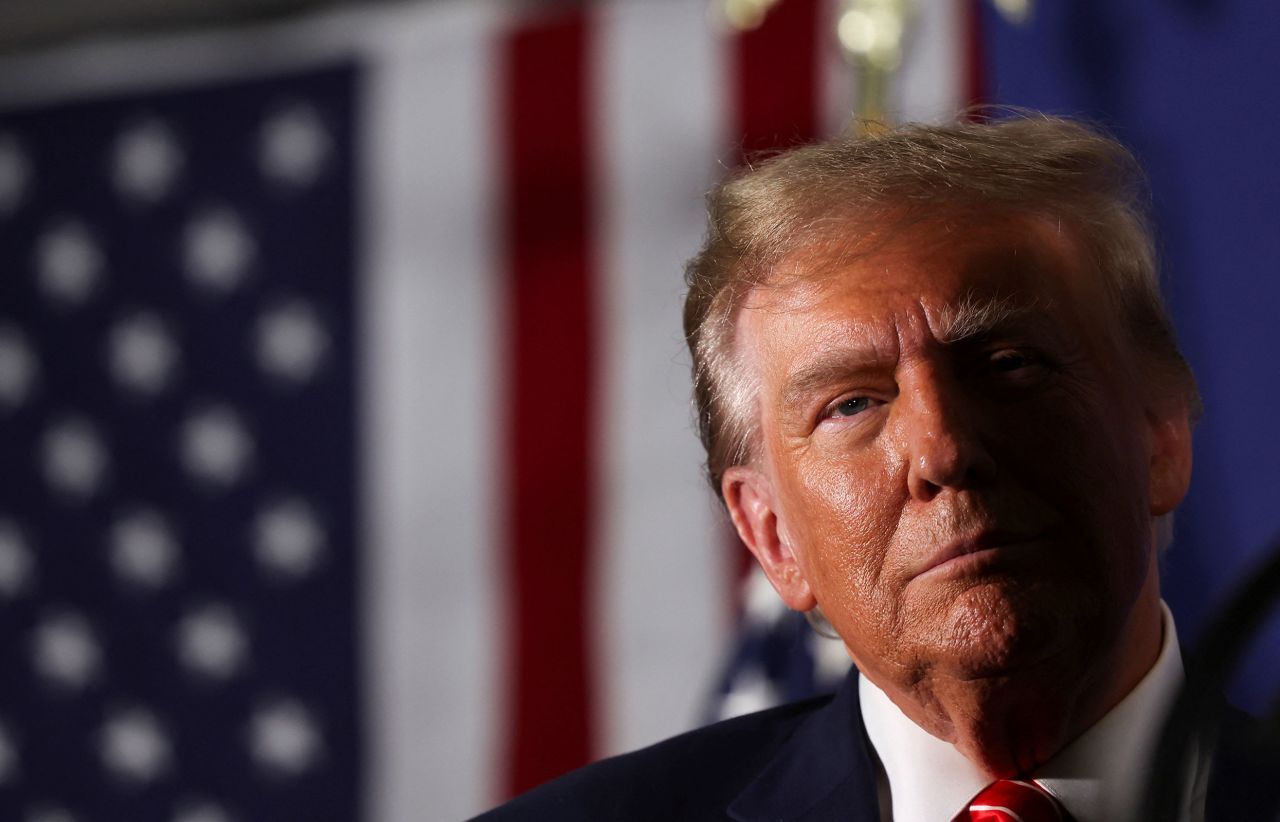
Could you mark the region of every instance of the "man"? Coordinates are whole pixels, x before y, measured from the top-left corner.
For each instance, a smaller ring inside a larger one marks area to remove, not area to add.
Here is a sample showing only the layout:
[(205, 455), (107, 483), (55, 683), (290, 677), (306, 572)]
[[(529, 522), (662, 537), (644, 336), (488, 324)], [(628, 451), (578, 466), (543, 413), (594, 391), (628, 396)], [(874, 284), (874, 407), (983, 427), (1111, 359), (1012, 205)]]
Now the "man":
[[(739, 174), (711, 194), (707, 243), (689, 265), (685, 323), (709, 473), (743, 539), (788, 607), (830, 622), (857, 667), (837, 696), (732, 720), (578, 771), (499, 809), (494, 818), (603, 819), (854, 819), (861, 820), (1038, 819), (1117, 820), (1131, 818), (1165, 708), (1183, 678), (1174, 625), (1160, 598), (1157, 556), (1165, 523), (1188, 489), (1197, 392), (1161, 302), (1137, 165), (1119, 144), (1067, 120), (1028, 117), (981, 124), (905, 128), (795, 150)], [(1184, 820), (1220, 819), (1219, 806), (1245, 819), (1231, 772), (1210, 784), (1208, 740), (1194, 752), (1181, 803)]]

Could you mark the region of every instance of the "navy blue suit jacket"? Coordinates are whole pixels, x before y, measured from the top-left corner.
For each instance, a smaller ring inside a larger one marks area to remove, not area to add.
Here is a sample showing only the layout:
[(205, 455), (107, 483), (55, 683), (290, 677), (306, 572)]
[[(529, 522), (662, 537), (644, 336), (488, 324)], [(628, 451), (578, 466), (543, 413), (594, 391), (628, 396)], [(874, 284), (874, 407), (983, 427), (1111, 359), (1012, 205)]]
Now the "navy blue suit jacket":
[[(541, 786), (480, 817), (483, 822), (512, 822), (519, 820), (609, 821), (614, 820), (736, 820), (740, 822), (790, 821), (879, 822), (875, 760), (862, 723), (856, 675), (851, 673), (834, 697), (822, 697), (720, 722), (667, 740), (650, 747), (595, 763)], [(1275, 822), (1278, 768), (1272, 770), (1237, 751), (1227, 733), (1213, 769), (1207, 811), (1207, 820)]]

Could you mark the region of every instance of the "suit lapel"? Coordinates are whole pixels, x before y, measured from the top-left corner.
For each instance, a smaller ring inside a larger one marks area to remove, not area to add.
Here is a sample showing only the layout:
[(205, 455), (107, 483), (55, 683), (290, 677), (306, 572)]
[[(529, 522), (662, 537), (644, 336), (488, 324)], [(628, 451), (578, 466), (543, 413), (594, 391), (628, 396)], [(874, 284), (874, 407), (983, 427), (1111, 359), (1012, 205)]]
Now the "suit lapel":
[(730, 817), (741, 822), (757, 822), (787, 820), (814, 822), (825, 820), (845, 822), (879, 822), (876, 773), (863, 725), (859, 703), (856, 670), (851, 672), (832, 701), (812, 714), (781, 747), (770, 762), (728, 807)]

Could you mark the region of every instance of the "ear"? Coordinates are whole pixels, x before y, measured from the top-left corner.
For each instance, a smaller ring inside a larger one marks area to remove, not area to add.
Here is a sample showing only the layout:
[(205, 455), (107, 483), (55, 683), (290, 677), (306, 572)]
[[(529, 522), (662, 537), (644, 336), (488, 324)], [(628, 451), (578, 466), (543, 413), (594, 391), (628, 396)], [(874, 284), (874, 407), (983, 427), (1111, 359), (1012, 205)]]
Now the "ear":
[(816, 600), (799, 564), (790, 536), (780, 518), (771, 482), (765, 474), (754, 466), (733, 466), (726, 471), (721, 482), (721, 489), (733, 523), (739, 535), (758, 562), (778, 594), (790, 609), (805, 612), (815, 607)]
[(1192, 448), (1189, 415), (1184, 403), (1176, 403), (1174, 408), (1147, 411), (1147, 419), (1151, 429), (1151, 449), (1149, 465), (1149, 490), (1150, 510), (1151, 516), (1161, 516), (1174, 510), (1186, 495), (1189, 485), (1192, 467)]

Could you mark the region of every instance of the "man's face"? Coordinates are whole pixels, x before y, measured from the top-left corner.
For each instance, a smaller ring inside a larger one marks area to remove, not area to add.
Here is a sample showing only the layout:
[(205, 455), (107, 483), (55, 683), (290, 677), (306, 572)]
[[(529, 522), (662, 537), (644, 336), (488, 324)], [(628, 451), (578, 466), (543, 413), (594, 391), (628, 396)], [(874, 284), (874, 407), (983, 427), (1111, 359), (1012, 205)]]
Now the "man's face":
[(743, 365), (757, 382), (761, 449), (754, 464), (727, 471), (724, 488), (736, 523), (790, 606), (803, 610), (819, 604), (861, 668), (877, 682), (908, 682), (940, 673), (960, 680), (998, 676), (1035, 666), (1065, 671), (1098, 654), (1122, 633), (1136, 601), (1158, 598), (1149, 517), (1175, 505), (1185, 488), (1151, 487), (1160, 428), (1139, 400), (1132, 367), (1104, 325), (1105, 303), (1073, 240), (1054, 223), (1027, 218), (966, 227), (917, 226), (869, 249), (855, 247), (841, 263), (795, 257), (794, 274), (753, 292), (738, 319), (736, 346)]

